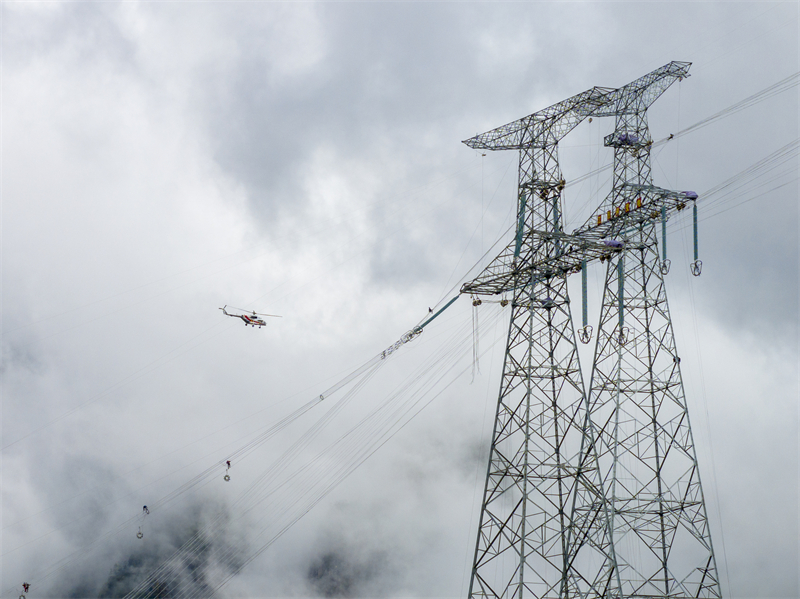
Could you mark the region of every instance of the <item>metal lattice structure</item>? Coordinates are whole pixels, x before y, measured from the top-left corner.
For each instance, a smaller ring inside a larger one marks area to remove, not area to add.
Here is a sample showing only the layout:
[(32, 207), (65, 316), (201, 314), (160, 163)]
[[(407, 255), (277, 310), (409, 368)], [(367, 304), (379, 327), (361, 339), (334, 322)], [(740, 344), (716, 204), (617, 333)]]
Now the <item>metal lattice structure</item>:
[[(669, 264), (659, 257), (657, 234), (671, 214), (692, 204), (697, 195), (660, 189), (652, 184), (649, 152), (652, 144), (646, 118), (647, 108), (674, 82), (688, 75), (689, 63), (672, 62), (619, 89), (596, 87), (522, 119), (463, 142), (473, 148), (487, 150), (515, 149), (520, 152), (517, 236), (478, 277), (460, 290), (473, 296), (500, 295), (511, 300), (511, 318), (469, 591), (470, 598), (681, 597), (717, 598), (721, 596), (663, 279)], [(563, 232), (561, 193), (565, 184), (558, 164), (557, 143), (586, 117), (616, 117), (615, 131), (604, 142), (615, 151), (613, 188), (590, 221), (570, 235)], [(608, 264), (589, 391), (584, 388), (567, 286), (568, 275), (582, 272), (584, 284), (584, 327), (579, 331), (580, 341), (588, 342), (592, 331), (586, 324), (586, 267), (595, 260)], [(695, 255), (695, 275), (701, 265)]]

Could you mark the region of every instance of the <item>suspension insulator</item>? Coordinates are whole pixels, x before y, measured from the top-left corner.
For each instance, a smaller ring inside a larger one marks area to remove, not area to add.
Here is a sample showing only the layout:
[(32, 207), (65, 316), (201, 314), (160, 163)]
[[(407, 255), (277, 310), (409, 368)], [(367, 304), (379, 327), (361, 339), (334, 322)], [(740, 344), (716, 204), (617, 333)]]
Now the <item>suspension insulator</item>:
[(619, 322), (619, 328), (622, 336), (624, 321), (624, 254), (619, 257), (617, 265), (618, 287), (618, 300)]
[(586, 259), (581, 260), (582, 284), (582, 320), (583, 330), (586, 330), (588, 326), (588, 297), (587, 290), (588, 286), (587, 281), (587, 263)]
[(666, 207), (662, 205), (661, 209), (662, 241), (662, 262), (661, 269), (662, 275), (666, 275), (669, 271), (669, 261), (667, 258), (667, 245), (666, 224), (667, 220), (666, 211)]
[(694, 260), (691, 266), (691, 271), (694, 276), (700, 276), (702, 268), (702, 263), (698, 258), (698, 235), (697, 212), (697, 204), (693, 203), (693, 238)]

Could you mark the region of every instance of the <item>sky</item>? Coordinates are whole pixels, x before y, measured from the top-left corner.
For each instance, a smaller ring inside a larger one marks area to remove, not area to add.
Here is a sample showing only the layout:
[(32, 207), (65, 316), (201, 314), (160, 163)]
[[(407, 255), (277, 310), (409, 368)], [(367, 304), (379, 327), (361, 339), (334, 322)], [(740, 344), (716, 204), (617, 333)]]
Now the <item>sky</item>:
[[(462, 299), (392, 357), (347, 402), (322, 403), (232, 465), (227, 483), (220, 461), (399, 339), (503, 247), (514, 215), (518, 156), (513, 152), (477, 153), (460, 142), (595, 86), (618, 87), (673, 60), (693, 62), (689, 78), (672, 86), (648, 111), (653, 138), (661, 140), (799, 71), (798, 4), (791, 2), (352, 2), (2, 2), (0, 108), (2, 241), (2, 591), (17, 594), (31, 581), (30, 597), (119, 597), (198, 530), (213, 524), (197, 566), (197, 589), (229, 576), (222, 597), (462, 597), (466, 595), (508, 319), (497, 304), (480, 308), (477, 328), (469, 301)], [(686, 215), (670, 221), (668, 294), (724, 597), (785, 598), (800, 596), (798, 537), (800, 322), (797, 160), (703, 207), (703, 194), (798, 138), (798, 90), (794, 87), (661, 146), (653, 155), (653, 180), (661, 187), (699, 192), (701, 277), (690, 276), (691, 231)], [(560, 145), (567, 230), (579, 227), (608, 191), (608, 170), (573, 186), (568, 183), (612, 159), (601, 140), (614, 124), (598, 120), (578, 126)], [(369, 457), (305, 513), (317, 480)], [(226, 305), (278, 315), (258, 330), (219, 312)], [(384, 405), (403, 407), (394, 417), (356, 429), (362, 418)], [(589, 317), (598, 319), (600, 271), (591, 273)], [(184, 483), (214, 466), (213, 478), (188, 490)], [(350, 449), (313, 457), (341, 437)], [(290, 522), (304, 516), (266, 547), (281, 522)], [(258, 490), (251, 505), (238, 500), (248, 488)], [(592, 354), (581, 352), (585, 372)]]

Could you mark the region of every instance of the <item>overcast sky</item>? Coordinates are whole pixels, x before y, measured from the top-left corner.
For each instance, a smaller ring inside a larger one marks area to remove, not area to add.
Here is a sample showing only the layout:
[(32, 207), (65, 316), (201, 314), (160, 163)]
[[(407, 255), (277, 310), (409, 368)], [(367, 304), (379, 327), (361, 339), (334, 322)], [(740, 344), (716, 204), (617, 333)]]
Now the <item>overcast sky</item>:
[[(387, 347), (428, 313), (506, 231), (513, 218), (518, 157), (515, 152), (477, 153), (460, 142), (595, 86), (618, 87), (672, 60), (692, 61), (691, 76), (668, 90), (648, 113), (654, 139), (662, 139), (799, 71), (797, 2), (298, 3), (188, 2), (2, 2), (2, 592), (20, 593), (24, 580), (34, 583), (29, 597), (113, 596), (219, 512), (230, 522), (212, 543), (237, 549), (233, 558), (209, 565), (209, 579), (236, 571), (223, 596), (466, 596), (506, 326), (495, 305), (479, 313), (481, 362), (472, 367), (471, 306), (463, 299), (383, 368), (313, 443), (285, 463), (294, 469), (327, 440), (335, 440), (461, 337), (464, 356), (438, 387), (465, 373), (263, 554), (239, 570), (240, 561), (266, 542), (253, 531), (279, 509), (238, 513), (234, 500), (328, 409), (315, 409), (233, 469), (228, 484), (219, 476), (138, 522), (140, 508), (172, 491)], [(703, 211), (702, 194), (798, 137), (797, 87), (666, 144), (653, 154), (656, 185), (699, 192), (701, 278), (689, 275), (691, 235), (685, 215), (670, 224), (668, 292), (724, 596), (787, 598), (800, 595), (798, 576), (798, 312), (798, 161)], [(561, 164), (568, 182), (612, 159), (601, 139), (614, 125), (607, 119), (583, 124), (561, 143)], [(608, 191), (608, 171), (564, 191), (568, 231), (579, 226)], [(257, 331), (218, 311), (224, 304), (283, 316)], [(303, 489), (284, 487), (281, 513), (290, 514)], [(65, 556), (65, 567), (42, 579)]]

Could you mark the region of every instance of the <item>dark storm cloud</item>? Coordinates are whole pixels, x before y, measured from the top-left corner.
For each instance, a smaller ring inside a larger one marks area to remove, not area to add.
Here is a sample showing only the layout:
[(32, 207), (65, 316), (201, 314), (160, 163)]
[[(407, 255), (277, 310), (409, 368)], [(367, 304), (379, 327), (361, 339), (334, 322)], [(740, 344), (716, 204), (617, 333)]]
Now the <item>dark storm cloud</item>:
[[(113, 513), (110, 506), (121, 497), (117, 494), (123, 487), (114, 466), (98, 457), (66, 452), (49, 458), (58, 464), (44, 476), (34, 476), (34, 483), (40, 488), (43, 495), (50, 498), (73, 497), (72, 501), (56, 503), (48, 512), (52, 525), (63, 531), (71, 540), (79, 545), (84, 545), (94, 539), (99, 531), (104, 529)], [(51, 452), (43, 450), (44, 458)]]
[[(392, 50), (405, 34), (402, 23), (390, 18), (383, 20), (379, 16), (391, 17), (384, 8), (372, 7), (357, 9), (347, 7), (333, 13), (317, 31), (318, 39), (300, 40), (321, 46), (319, 59), (299, 73), (277, 78), (269, 76), (283, 57), (257, 52), (232, 65), (219, 86), (224, 89), (209, 115), (209, 123), (216, 146), (216, 156), (223, 167), (246, 184), (256, 213), (273, 218), (279, 203), (286, 210), (301, 211), (305, 200), (301, 193), (303, 179), (314, 174), (309, 159), (318, 148), (333, 145), (342, 156), (368, 155), (384, 144), (388, 132), (416, 117), (413, 107), (399, 105), (410, 95), (429, 96), (434, 78), (424, 81), (415, 80), (415, 74), (398, 69), (397, 56)], [(245, 26), (242, 36), (242, 46), (252, 46), (252, 38), (260, 32)], [(416, 39), (414, 44), (406, 40), (410, 52), (424, 44), (425, 40)], [(412, 126), (405, 135), (412, 140), (418, 128)], [(294, 48), (284, 48), (289, 55)]]
[[(134, 593), (133, 597), (162, 598), (188, 595), (206, 597), (215, 596), (214, 588), (220, 577), (237, 573), (241, 567), (244, 548), (243, 541), (223, 532), (210, 533), (206, 527), (209, 517), (220, 516), (212, 513), (216, 508), (207, 505), (188, 508), (179, 515), (170, 519), (166, 526), (158, 527), (150, 526), (136, 548), (128, 552), (117, 555), (108, 575), (102, 575), (98, 569), (71, 571), (53, 591), (56, 596), (74, 599), (102, 598), (115, 599), (126, 596), (147, 581), (141, 592)], [(195, 540), (196, 550), (175, 560), (172, 555), (189, 540)], [(151, 573), (167, 564), (159, 574), (151, 579)], [(216, 528), (221, 531), (225, 526)]]
[[(314, 157), (321, 150), (329, 150), (334, 166), (358, 185), (359, 172), (353, 166), (379, 170), (376, 190), (341, 199), (342, 210), (351, 210), (366, 202), (374, 204), (374, 217), (381, 219), (382, 201), (404, 201), (397, 194), (420, 184), (418, 177), (437, 178), (438, 159), (431, 162), (430, 149), (439, 147), (442, 139), (451, 139), (450, 147), (457, 150), (460, 137), (466, 136), (461, 119), (470, 94), (469, 81), (452, 75), (469, 71), (475, 50), (459, 34), (460, 13), (445, 5), (423, 5), (412, 11), (402, 4), (316, 6), (305, 17), (314, 27), (297, 41), (319, 47), (317, 58), (295, 72), (279, 76), (271, 75), (297, 48), (280, 48), (287, 56), (276, 55), (276, 49), (250, 52), (231, 66), (211, 88), (219, 91), (208, 101), (208, 125), (218, 163), (245, 186), (252, 210), (269, 230), (292, 218), (313, 218), (306, 183), (319, 175)], [(259, 48), (260, 29), (243, 23), (240, 38), (243, 47)], [(409, 160), (415, 161), (413, 181), (408, 170), (398, 170), (397, 165)], [(411, 263), (425, 262), (424, 257), (406, 247)], [(379, 262), (373, 273), (394, 271), (376, 257)], [(455, 193), (450, 187), (442, 192)]]
[(94, 5), (86, 3), (68, 7), (57, 4), (45, 9), (37, 19), (29, 19), (30, 15), (14, 11), (4, 11), (4, 44), (5, 54), (17, 64), (34, 63), (58, 53), (68, 53), (75, 59), (88, 62), (105, 61), (113, 62), (118, 68), (128, 69), (133, 65), (138, 49), (136, 41), (130, 38), (120, 24), (117, 10), (111, 6)]
[[(313, 158), (320, 149), (328, 148), (346, 176), (349, 167), (359, 163), (377, 172), (380, 179), (374, 197), (351, 197), (341, 204), (344, 211), (383, 198), (396, 198), (398, 193), (440, 176), (451, 156), (466, 156), (470, 152), (459, 143), (488, 119), (485, 108), (499, 103), (498, 91), (503, 99), (501, 113), (513, 114), (507, 103), (521, 104), (526, 112), (535, 107), (530, 91), (543, 96), (553, 81), (565, 87), (557, 69), (547, 59), (536, 60), (510, 79), (494, 68), (504, 62), (488, 39), (504, 26), (503, 16), (472, 7), (437, 4), (407, 5), (401, 4), (316, 5), (302, 17), (310, 31), (298, 36), (297, 45), (308, 44), (315, 59), (289, 73), (274, 75), (275, 70), (284, 70), (298, 47), (266, 48), (258, 41), (265, 18), (261, 12), (248, 24), (246, 17), (237, 23), (237, 44), (248, 49), (222, 73), (209, 73), (211, 96), (207, 98), (207, 122), (215, 156), (223, 169), (245, 185), (253, 211), (269, 230), (292, 215), (306, 214), (308, 199), (304, 183), (317, 175)], [(439, 233), (439, 242), (448, 244), (451, 215), (434, 214), (431, 234)], [(466, 195), (464, 185), (456, 182), (439, 193)], [(410, 263), (426, 262), (412, 246), (406, 249)], [(394, 271), (378, 257), (373, 273)], [(539, 36), (521, 37), (524, 54)], [(381, 219), (382, 204), (379, 200), (373, 209), (375, 218)], [(526, 11), (524, 20), (535, 18), (538, 11)], [(484, 30), (478, 35), (470, 26)]]
[(368, 563), (352, 563), (353, 552), (344, 547), (340, 550), (326, 550), (313, 560), (307, 571), (307, 581), (315, 593), (322, 597), (358, 597), (371, 595), (369, 583), (378, 576), (382, 565), (380, 556), (370, 556)]
[[(281, 183), (298, 185), (296, 181), (309, 173), (302, 170), (302, 159), (321, 145), (332, 144), (342, 156), (366, 157), (385, 144), (404, 158), (432, 140), (440, 148), (442, 132), (457, 126), (462, 137), (445, 142), (456, 145), (477, 127), (475, 105), (497, 105), (499, 91), (507, 93), (511, 102), (533, 109), (532, 99), (524, 96), (533, 89), (543, 95), (555, 80), (564, 87), (584, 84), (577, 68), (567, 72), (577, 81), (564, 84), (563, 73), (548, 60), (536, 60), (510, 81), (490, 71), (501, 58), (484, 49), (482, 42), (503, 27), (503, 15), (471, 7), (442, 4), (347, 4), (343, 5), (317, 5), (304, 16), (314, 28), (297, 42), (319, 47), (317, 59), (282, 77), (272, 76), (299, 49), (285, 46), (280, 55), (257, 41), (270, 12), (259, 12), (250, 24), (245, 15), (237, 24), (237, 44), (250, 50), (212, 82), (211, 89), (217, 90), (210, 101), (209, 122), (219, 161), (254, 190), (263, 194)], [(533, 34), (525, 39), (524, 53), (542, 36)], [(523, 20), (534, 19), (542, 8), (524, 12)], [(481, 34), (467, 30), (466, 25), (483, 27)], [(499, 111), (513, 114), (506, 103)]]
[(28, 346), (20, 344), (10, 343), (3, 346), (3, 358), (0, 364), (0, 374), (4, 375), (8, 372), (18, 369), (22, 369), (28, 372), (41, 375), (43, 372), (44, 362), (34, 349)]
[[(726, 328), (737, 328), (748, 334), (767, 337), (788, 349), (797, 347), (799, 330), (798, 307), (800, 300), (798, 289), (797, 247), (798, 229), (797, 187), (782, 190), (777, 201), (765, 200), (771, 204), (770, 210), (761, 210), (755, 205), (747, 208), (753, 213), (747, 224), (730, 222), (724, 214), (704, 227), (703, 241), (707, 248), (704, 252), (707, 283), (699, 286), (703, 297), (713, 309), (713, 317), (719, 319)], [(782, 217), (776, 220), (773, 213), (780, 213)]]

